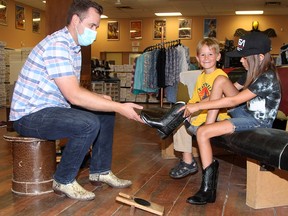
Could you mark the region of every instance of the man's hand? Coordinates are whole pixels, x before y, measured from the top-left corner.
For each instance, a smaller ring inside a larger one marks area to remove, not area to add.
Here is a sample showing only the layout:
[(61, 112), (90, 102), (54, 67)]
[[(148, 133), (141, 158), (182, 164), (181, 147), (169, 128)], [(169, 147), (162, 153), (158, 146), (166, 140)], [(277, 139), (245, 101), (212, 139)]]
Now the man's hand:
[(138, 122), (144, 123), (140, 117), (140, 115), (133, 109), (137, 109), (142, 110), (143, 108), (144, 107), (134, 103), (124, 103), (122, 104), (122, 108), (119, 112), (119, 114), (120, 114), (126, 117), (131, 120), (140, 121)]
[(108, 95), (101, 94), (99, 95), (106, 99), (112, 101), (112, 97)]

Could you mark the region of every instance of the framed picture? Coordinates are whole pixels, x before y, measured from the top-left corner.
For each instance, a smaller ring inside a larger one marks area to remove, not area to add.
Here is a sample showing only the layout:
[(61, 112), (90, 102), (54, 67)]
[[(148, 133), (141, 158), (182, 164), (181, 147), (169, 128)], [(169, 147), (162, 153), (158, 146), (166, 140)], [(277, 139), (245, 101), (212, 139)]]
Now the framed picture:
[(119, 35), (120, 37), (119, 22), (117, 21), (108, 21), (107, 26), (107, 40), (118, 40), (120, 39)]
[(3, 25), (7, 25), (7, 7), (8, 3), (7, 5), (7, 0), (0, 0), (0, 24)]
[(25, 30), (25, 10), (23, 6), (17, 5), (15, 7), (15, 27), (18, 29)]
[(135, 21), (130, 21), (130, 39), (142, 39), (142, 21), (140, 20), (133, 20)]
[(35, 33), (40, 33), (40, 29), (41, 15), (39, 11), (32, 10), (32, 31)]
[(191, 39), (191, 33), (192, 19), (179, 19), (178, 31), (178, 35), (179, 39)]
[(156, 19), (155, 21), (154, 19), (153, 32), (153, 39), (162, 39), (162, 35), (163, 35), (163, 39), (166, 39), (166, 20), (164, 19)]
[(207, 19), (204, 19), (204, 37), (216, 37), (217, 27), (217, 20), (214, 18), (211, 19), (211, 18)]

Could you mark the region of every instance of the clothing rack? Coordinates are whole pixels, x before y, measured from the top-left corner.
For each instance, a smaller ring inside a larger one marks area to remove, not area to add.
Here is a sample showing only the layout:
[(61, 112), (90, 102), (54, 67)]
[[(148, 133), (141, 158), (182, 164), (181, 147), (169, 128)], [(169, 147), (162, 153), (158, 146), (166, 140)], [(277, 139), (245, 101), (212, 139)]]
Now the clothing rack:
[[(164, 42), (164, 37), (163, 33), (164, 31), (162, 28), (162, 32), (161, 41), (163, 42), (147, 47), (143, 52), (151, 51), (157, 49), (168, 48), (172, 46), (174, 46), (181, 45), (181, 41), (180, 39), (169, 41)], [(164, 89), (162, 88), (160, 88), (160, 106), (162, 109), (163, 105), (164, 91)]]
[(167, 48), (168, 47), (174, 46), (181, 45), (181, 40), (179, 39), (175, 40), (169, 41), (166, 42), (163, 42), (150, 46), (146, 48), (145, 49), (143, 52), (151, 51), (155, 49)]
[[(168, 48), (172, 46), (174, 46), (181, 45), (181, 41), (180, 39), (169, 41), (164, 42), (164, 26), (162, 26), (161, 29), (161, 43), (156, 44), (148, 47), (144, 49), (143, 53), (157, 49)], [(162, 88), (160, 88), (160, 107), (163, 108), (164, 89)]]

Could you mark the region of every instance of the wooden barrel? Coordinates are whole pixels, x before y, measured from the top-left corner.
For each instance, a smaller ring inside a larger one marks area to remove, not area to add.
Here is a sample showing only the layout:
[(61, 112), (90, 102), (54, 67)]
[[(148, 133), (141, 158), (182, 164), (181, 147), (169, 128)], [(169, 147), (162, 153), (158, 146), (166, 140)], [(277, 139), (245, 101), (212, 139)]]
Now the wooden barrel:
[(36, 138), (28, 137), (23, 137), (15, 132), (11, 132), (3, 136), (4, 140), (11, 142), (12, 146), (13, 165), (12, 188), (12, 192), (23, 195), (38, 195), (53, 192), (52, 187), (53, 175), (55, 171), (56, 167), (56, 148), (55, 141), (50, 141)]

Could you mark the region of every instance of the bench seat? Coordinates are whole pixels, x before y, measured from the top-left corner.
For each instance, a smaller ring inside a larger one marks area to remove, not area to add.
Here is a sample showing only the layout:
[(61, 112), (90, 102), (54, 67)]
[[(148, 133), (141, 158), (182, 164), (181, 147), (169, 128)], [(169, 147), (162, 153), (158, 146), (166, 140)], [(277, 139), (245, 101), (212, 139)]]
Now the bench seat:
[(265, 165), (268, 165), (280, 169), (288, 171), (288, 132), (282, 130), (270, 128), (259, 128), (251, 130), (248, 131), (236, 132), (232, 134), (213, 138), (211, 139), (211, 143), (216, 146), (226, 149), (242, 156), (257, 160)]

